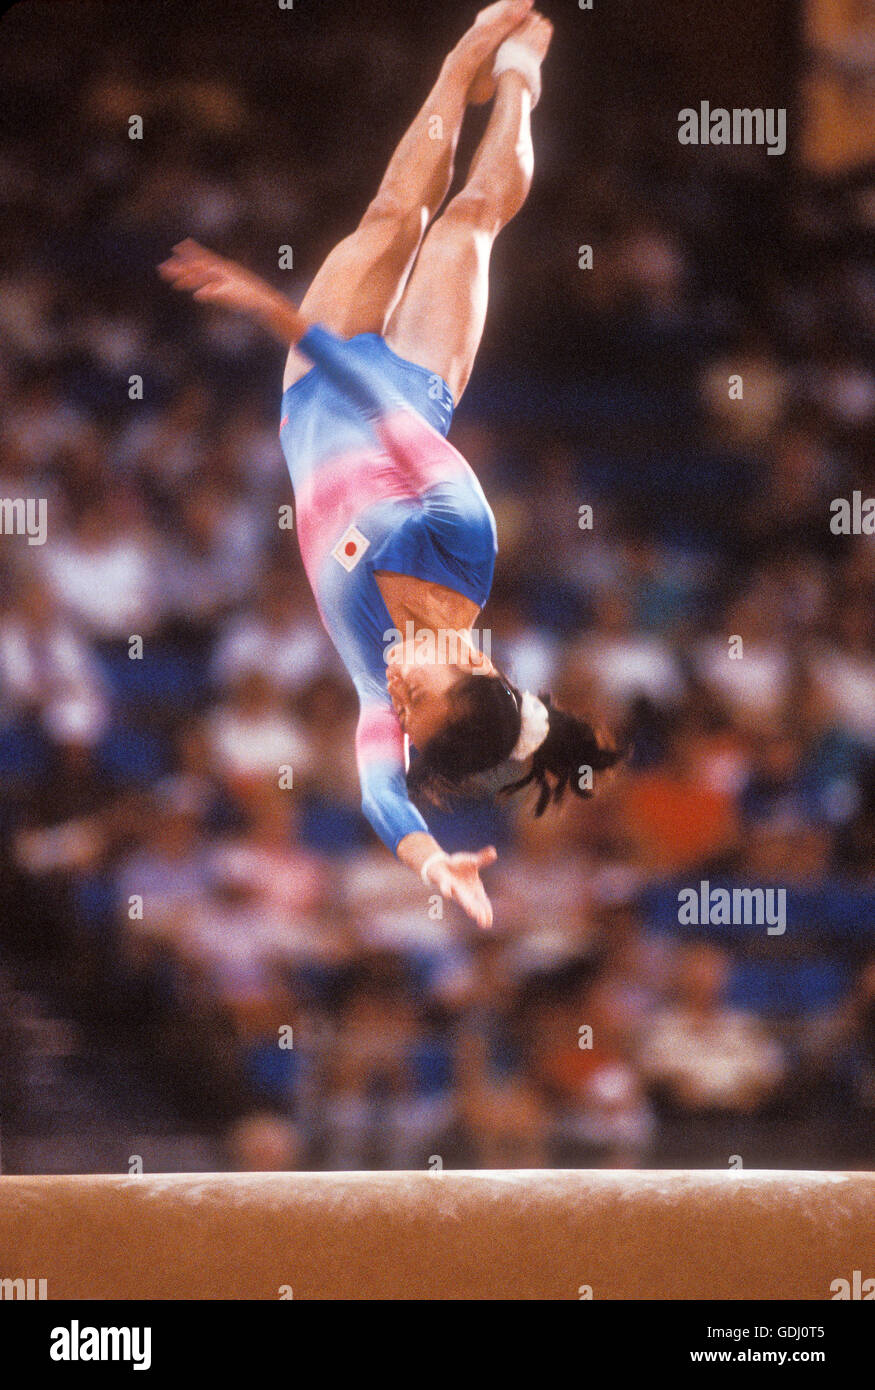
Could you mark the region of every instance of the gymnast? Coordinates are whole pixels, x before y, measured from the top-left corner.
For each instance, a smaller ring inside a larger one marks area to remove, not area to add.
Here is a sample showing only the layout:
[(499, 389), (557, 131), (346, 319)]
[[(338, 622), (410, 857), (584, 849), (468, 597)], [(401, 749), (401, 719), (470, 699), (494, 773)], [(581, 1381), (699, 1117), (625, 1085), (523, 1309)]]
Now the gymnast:
[[(497, 547), (494, 517), (472, 469), (446, 438), (453, 411), (468, 382), (485, 322), (491, 245), (527, 197), (534, 168), (529, 116), (540, 95), (540, 71), (553, 28), (526, 0), (503, 0), (483, 10), (443, 63), (437, 82), (393, 156), (374, 200), (356, 230), (329, 254), (298, 308), (257, 276), (187, 239), (159, 269), (173, 287), (251, 318), (288, 346), (280, 438), (293, 483), (300, 550), (322, 620), (353, 680), (361, 704), (355, 744), (364, 812), (382, 841), (412, 870), (486, 929), (493, 913), (479, 873), (497, 858), (495, 848), (449, 854), (436, 841), (409, 796), (423, 794), (434, 802), (482, 788), (507, 792), (537, 785), (536, 816), (569, 790), (588, 796), (591, 780), (580, 773), (608, 769), (619, 757), (585, 721), (555, 707), (548, 696), (519, 691), (478, 647), (473, 627), (490, 591)], [(464, 186), (433, 223), (451, 184), (454, 156), (466, 107), (492, 100), (490, 118)], [(406, 632), (412, 622), (417, 632), (458, 635), (452, 660), (423, 660), (409, 640), (386, 647), (389, 631)]]

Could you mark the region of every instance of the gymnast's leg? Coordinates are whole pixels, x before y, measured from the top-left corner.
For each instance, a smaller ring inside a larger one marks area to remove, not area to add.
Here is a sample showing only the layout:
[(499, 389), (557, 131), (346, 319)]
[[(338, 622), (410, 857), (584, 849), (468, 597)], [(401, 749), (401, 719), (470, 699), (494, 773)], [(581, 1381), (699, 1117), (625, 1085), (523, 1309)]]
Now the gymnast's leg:
[(397, 354), (443, 376), (457, 403), (466, 387), (484, 326), (488, 300), (488, 273), (491, 248), (499, 232), (523, 205), (531, 184), (533, 165), (530, 117), (539, 64), (545, 56), (552, 36), (552, 25), (540, 15), (532, 14), (513, 34), (510, 44), (523, 49), (528, 76), (512, 69), (500, 74), (489, 124), (473, 160), (467, 183), (429, 230), (401, 301), (386, 330), (386, 341)]
[[(534, 0), (501, 0), (484, 10), (445, 60), (436, 84), (391, 159), (379, 189), (356, 230), (331, 252), (313, 280), (301, 305), (302, 315), (346, 338), (365, 332), (383, 333), (390, 316), (401, 295), (427, 225), (443, 202), (452, 180), (454, 156), (467, 103), (483, 96), (483, 69), (502, 40), (524, 20)], [(292, 348), (287, 361), (284, 389), (310, 368), (311, 362)]]

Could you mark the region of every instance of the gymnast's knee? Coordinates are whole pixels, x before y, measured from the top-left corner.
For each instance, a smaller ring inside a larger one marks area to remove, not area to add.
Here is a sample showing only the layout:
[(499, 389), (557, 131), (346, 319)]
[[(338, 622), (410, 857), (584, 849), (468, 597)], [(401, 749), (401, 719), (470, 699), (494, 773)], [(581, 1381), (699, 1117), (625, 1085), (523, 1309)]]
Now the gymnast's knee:
[(385, 234), (387, 242), (406, 242), (414, 246), (418, 244), (427, 222), (427, 210), (422, 206), (413, 206), (395, 191), (381, 190), (368, 206), (359, 227), (377, 230)]
[(442, 227), (446, 234), (460, 233), (468, 235), (480, 233), (492, 238), (512, 218), (522, 205), (527, 191), (527, 185), (521, 177), (518, 188), (516, 182), (493, 188), (479, 182), (470, 184), (461, 190), (447, 207), (435, 227)]

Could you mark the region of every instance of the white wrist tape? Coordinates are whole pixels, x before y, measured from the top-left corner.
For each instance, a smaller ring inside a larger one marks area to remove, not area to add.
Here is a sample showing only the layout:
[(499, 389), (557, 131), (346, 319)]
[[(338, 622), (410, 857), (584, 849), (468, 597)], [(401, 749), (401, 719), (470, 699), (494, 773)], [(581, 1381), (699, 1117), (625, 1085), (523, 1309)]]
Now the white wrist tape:
[(526, 45), (510, 36), (499, 46), (496, 52), (492, 74), (497, 78), (504, 72), (510, 70), (518, 72), (524, 79), (532, 94), (532, 105), (536, 105), (541, 93), (541, 85), (540, 62)]
[(449, 856), (444, 850), (437, 850), (427, 857), (421, 867), (420, 873), (423, 882), (427, 887), (430, 883), (428, 872), (432, 864), (439, 860), (446, 860)]
[(549, 732), (549, 712), (543, 702), (527, 690), (521, 697), (521, 728), (518, 740), (509, 756), (512, 761), (524, 762), (543, 744)]

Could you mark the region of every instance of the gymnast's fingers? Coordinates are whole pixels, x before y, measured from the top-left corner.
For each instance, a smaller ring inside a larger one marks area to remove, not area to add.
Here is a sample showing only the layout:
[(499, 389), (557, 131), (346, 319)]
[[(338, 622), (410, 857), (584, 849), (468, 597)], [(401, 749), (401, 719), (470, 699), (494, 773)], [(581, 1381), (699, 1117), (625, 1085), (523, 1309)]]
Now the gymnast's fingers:
[(205, 247), (192, 238), (186, 238), (173, 246), (173, 252), (179, 259), (188, 260), (206, 257), (220, 259), (216, 253)]
[(175, 274), (172, 278), (173, 287), (182, 290), (194, 290), (208, 284), (220, 283), (223, 279), (221, 273), (213, 269), (204, 267), (188, 270)]
[(455, 879), (452, 886), (452, 896), (475, 923), (484, 930), (492, 926), (493, 917), (491, 905), (482, 884), (476, 879), (470, 884), (463, 880)]

